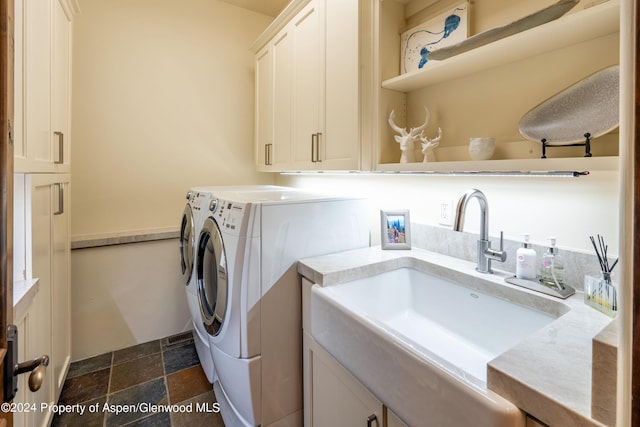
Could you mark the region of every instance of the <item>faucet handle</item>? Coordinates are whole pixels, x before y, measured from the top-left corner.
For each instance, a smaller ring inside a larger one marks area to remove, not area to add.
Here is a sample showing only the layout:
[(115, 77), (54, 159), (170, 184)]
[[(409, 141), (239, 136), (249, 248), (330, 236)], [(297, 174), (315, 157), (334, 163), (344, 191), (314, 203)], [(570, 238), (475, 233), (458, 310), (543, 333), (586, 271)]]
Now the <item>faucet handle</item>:
[(504, 250), (504, 248), (503, 231), (501, 229), (500, 234), (500, 245), (498, 253), (499, 259), (496, 259), (501, 262), (505, 262), (507, 258), (507, 254)]
[(485, 255), (491, 259), (497, 261), (501, 262), (505, 262), (507, 258), (507, 254), (504, 250), (503, 230), (500, 233), (500, 246), (499, 250), (495, 250), (489, 247), (484, 251)]

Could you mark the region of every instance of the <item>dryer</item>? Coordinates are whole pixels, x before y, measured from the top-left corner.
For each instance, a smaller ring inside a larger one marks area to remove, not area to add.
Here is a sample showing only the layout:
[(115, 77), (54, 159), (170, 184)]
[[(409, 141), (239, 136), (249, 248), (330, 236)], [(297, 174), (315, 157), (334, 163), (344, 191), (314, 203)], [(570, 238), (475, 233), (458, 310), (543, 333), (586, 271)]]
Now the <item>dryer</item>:
[(225, 424), (231, 426), (267, 426), (277, 423), (284, 426), (302, 426), (302, 361), (301, 282), (297, 272), (297, 259), (369, 246), (368, 202), (364, 198), (332, 196), (293, 189), (280, 189), (270, 191), (226, 191), (217, 193), (210, 205), (211, 209), (197, 240), (195, 267), (199, 304), (217, 374), (214, 387)]

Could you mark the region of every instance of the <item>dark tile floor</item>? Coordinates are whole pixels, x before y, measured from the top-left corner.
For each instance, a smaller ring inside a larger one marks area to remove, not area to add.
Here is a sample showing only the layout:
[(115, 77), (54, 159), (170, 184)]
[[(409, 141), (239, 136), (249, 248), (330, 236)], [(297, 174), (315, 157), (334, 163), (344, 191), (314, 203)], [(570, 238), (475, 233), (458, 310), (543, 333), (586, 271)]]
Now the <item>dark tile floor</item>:
[(212, 388), (200, 366), (191, 333), (185, 333), (97, 356), (71, 364), (59, 401), (59, 405), (73, 405), (70, 412), (55, 417), (52, 426), (201, 426), (224, 427)]

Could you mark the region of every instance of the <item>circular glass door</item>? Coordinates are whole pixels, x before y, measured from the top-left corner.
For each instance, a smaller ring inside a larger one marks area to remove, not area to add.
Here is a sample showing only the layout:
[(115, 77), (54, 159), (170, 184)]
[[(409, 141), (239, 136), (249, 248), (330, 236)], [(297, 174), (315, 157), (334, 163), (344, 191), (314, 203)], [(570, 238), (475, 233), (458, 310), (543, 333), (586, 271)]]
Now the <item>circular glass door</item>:
[(213, 218), (208, 218), (204, 224), (198, 240), (196, 268), (197, 272), (198, 296), (204, 326), (208, 333), (214, 336), (218, 334), (223, 324), (226, 312), (228, 287), (227, 266), (223, 242), (218, 226)]
[(182, 277), (186, 286), (188, 284), (193, 270), (195, 234), (192, 210), (189, 204), (187, 204), (183, 213), (181, 224), (179, 245), (180, 243), (180, 260)]

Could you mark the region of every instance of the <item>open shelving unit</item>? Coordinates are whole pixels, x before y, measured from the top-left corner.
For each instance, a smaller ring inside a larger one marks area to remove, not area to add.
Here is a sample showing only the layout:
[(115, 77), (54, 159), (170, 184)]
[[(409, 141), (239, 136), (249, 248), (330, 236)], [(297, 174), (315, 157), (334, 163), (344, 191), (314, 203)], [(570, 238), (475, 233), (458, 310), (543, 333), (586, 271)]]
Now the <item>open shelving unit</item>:
[(383, 81), (381, 87), (402, 92), (408, 92), (427, 86), (462, 77), (554, 50), (610, 34), (619, 32), (619, 0), (610, 0), (605, 3), (564, 16), (558, 19), (503, 39), (488, 44), (470, 51), (462, 53), (442, 61), (429, 61), (423, 69), (408, 73)]
[[(572, 11), (563, 17), (517, 34), (498, 40), (441, 61), (430, 60), (423, 69), (400, 75), (381, 81), (383, 102), (394, 104), (390, 99), (400, 99), (429, 87), (472, 76), (481, 72), (489, 72), (493, 69), (526, 60), (533, 57), (619, 33), (620, 29), (619, 0), (609, 0), (584, 9)], [(504, 160), (468, 161), (461, 157), (460, 161), (450, 161), (402, 164), (385, 162), (379, 159), (374, 166), (374, 171), (385, 172), (398, 172), (493, 171), (537, 171), (570, 170), (580, 171), (618, 170), (618, 156), (603, 153), (602, 157), (585, 158), (581, 157), (549, 158), (545, 159), (533, 158), (511, 158)], [(380, 111), (380, 132), (384, 135), (385, 117), (386, 111)], [(381, 61), (390, 60), (390, 57), (381, 57)], [(618, 135), (610, 135), (609, 139), (616, 139)], [(381, 137), (379, 143), (385, 139)], [(576, 7), (584, 7), (580, 4)]]

